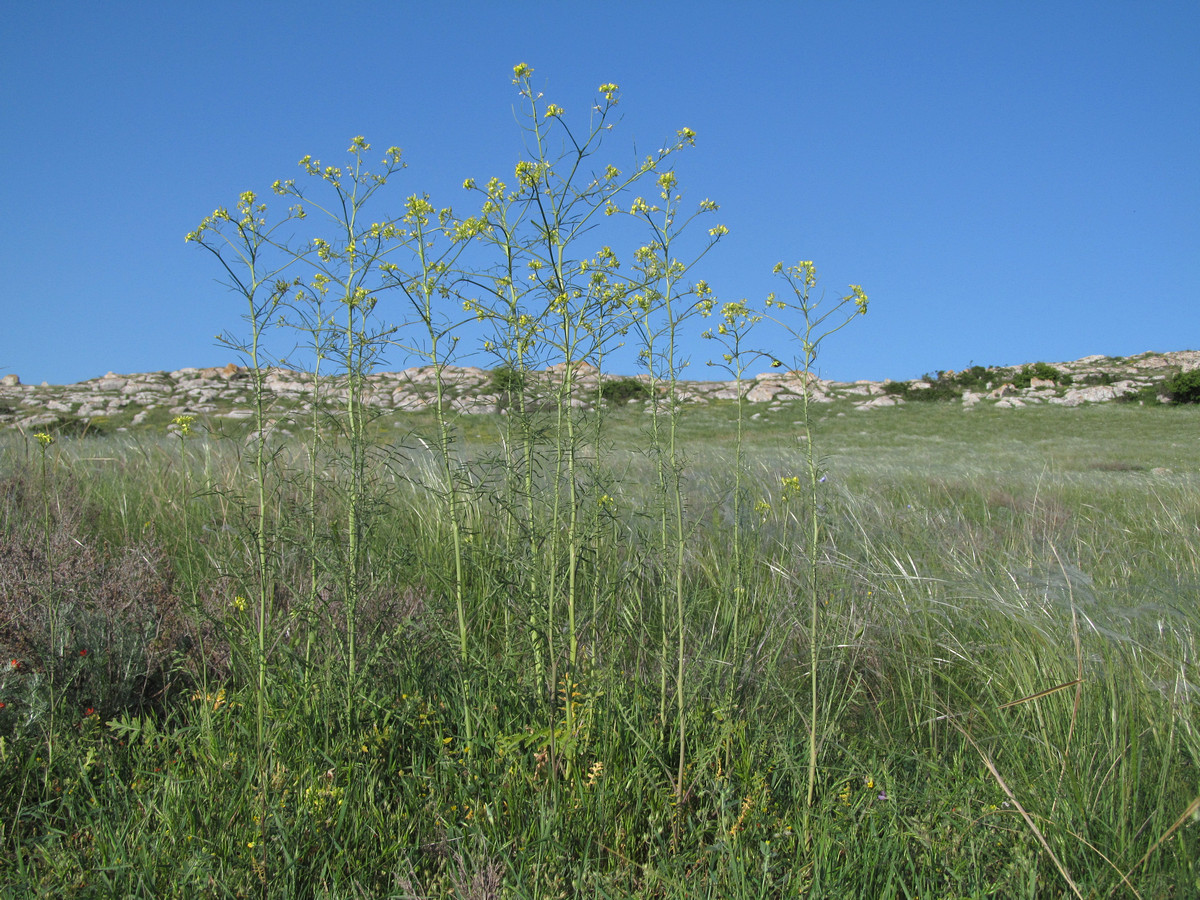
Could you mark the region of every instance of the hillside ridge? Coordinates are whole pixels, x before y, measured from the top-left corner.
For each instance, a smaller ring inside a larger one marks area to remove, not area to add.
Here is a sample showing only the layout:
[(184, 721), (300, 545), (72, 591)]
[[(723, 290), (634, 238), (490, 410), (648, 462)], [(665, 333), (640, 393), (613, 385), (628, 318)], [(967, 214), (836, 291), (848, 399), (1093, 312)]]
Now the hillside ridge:
[[(975, 366), (963, 372), (940, 371), (912, 381), (837, 381), (815, 378), (810, 383), (809, 402), (842, 403), (852, 410), (865, 411), (925, 400), (959, 403), (966, 410), (982, 404), (1004, 409), (1051, 403), (1068, 407), (1119, 400), (1170, 402), (1159, 389), (1172, 375), (1200, 368), (1200, 351), (1147, 352), (1133, 357), (1088, 356), (1073, 361), (1004, 367)], [(0, 377), (0, 427), (25, 431), (113, 426), (119, 430), (151, 423), (166, 414), (231, 419), (251, 419), (251, 381), (248, 369), (231, 363), (223, 368), (193, 368), (137, 374), (112, 373), (71, 385), (26, 385), (14, 373)], [(741, 397), (758, 408), (752, 419), (800, 401), (805, 381), (800, 373), (777, 368), (741, 380), (682, 380), (676, 394), (681, 403), (732, 401)], [(418, 411), (432, 407), (435, 371), (429, 366), (366, 375), (363, 399), (372, 409), (401, 413)], [(494, 369), (446, 365), (441, 374), (452, 411), (463, 415), (503, 412), (507, 401)], [(264, 386), (278, 401), (302, 411), (312, 409), (314, 386), (312, 374), (272, 367), (264, 371)], [(603, 382), (624, 381), (650, 382), (646, 374), (633, 378), (601, 374), (587, 363), (576, 364), (573, 405), (586, 408), (596, 403)], [(561, 382), (565, 366), (561, 364), (528, 375), (527, 391), (544, 391)], [(322, 400), (335, 403), (347, 395), (343, 377), (320, 378), (318, 385)]]

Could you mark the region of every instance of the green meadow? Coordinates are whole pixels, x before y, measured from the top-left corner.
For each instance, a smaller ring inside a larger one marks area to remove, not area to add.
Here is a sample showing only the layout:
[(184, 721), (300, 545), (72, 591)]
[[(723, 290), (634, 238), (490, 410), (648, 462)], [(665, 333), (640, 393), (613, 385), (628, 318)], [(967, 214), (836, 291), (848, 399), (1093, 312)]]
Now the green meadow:
[[(1196, 408), (1121, 405), (1003, 410), (931, 403), (867, 412), (814, 405), (811, 426), (820, 478), (814, 495), (787, 488), (806, 465), (801, 417), (790, 407), (744, 424), (738, 473), (737, 404), (692, 405), (677, 414), (684, 555), (674, 555), (645, 403), (580, 413), (576, 503), (555, 509), (552, 458), (533, 470), (533, 491), (515, 484), (509, 415), (452, 419), (459, 551), (447, 519), (435, 416), (391, 414), (368, 423), (353, 621), (347, 600), (345, 451), (303, 432), (266, 444), (262, 511), (249, 433), (133, 431), (43, 443), (10, 432), (0, 443), (0, 701), (0, 883), (12, 897), (1193, 897), (1200, 888), (1195, 821), (1200, 797), (1196, 595), (1200, 572), (1200, 421)], [(811, 522), (821, 523), (813, 560), (805, 552)], [(579, 517), (573, 543), (564, 537), (568, 511)]]
[[(0, 823), (0, 884), (11, 897), (418, 898), (1186, 898), (1200, 893), (1196, 592), (1200, 559), (1200, 419), (1193, 404), (1008, 409), (932, 401), (864, 412), (820, 394), (818, 349), (869, 309), (863, 286), (827, 294), (811, 260), (774, 266), (779, 297), (725, 301), (703, 277), (703, 260), (728, 233), (715, 200), (686, 200), (674, 161), (697, 137), (686, 127), (654, 154), (617, 165), (599, 160), (620, 93), (603, 83), (577, 126), (536, 88), (524, 63), (515, 66), (521, 157), (500, 176), (462, 184), (477, 213), (464, 216), (419, 194), (386, 199), (405, 162), (397, 146), (377, 158), (360, 135), (339, 167), (303, 156), (298, 175), (212, 211), (185, 239), (210, 257), (241, 322), (218, 339), (240, 368), (237, 422), (199, 399), (120, 426), (157, 394), (36, 434), (0, 434)], [(370, 377), (395, 358), (420, 369), (421, 412), (397, 413)], [(688, 404), (687, 357), (701, 345), (741, 400)], [(498, 412), (466, 416), (453, 365), (484, 360)], [(765, 410), (745, 400), (752, 373), (772, 369), (797, 400)], [(288, 403), (268, 385), (274, 367), (308, 386)], [(623, 353), (642, 380), (612, 379)]]

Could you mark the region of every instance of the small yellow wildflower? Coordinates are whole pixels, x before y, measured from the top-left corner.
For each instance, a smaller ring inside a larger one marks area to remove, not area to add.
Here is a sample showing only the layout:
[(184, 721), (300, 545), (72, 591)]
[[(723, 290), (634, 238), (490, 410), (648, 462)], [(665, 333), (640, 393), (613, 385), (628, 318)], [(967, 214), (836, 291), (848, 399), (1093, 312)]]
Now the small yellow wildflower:
[(801, 490), (801, 482), (798, 476), (781, 477), (781, 480), (783, 489), (782, 498), (785, 502), (791, 498), (800, 494)]

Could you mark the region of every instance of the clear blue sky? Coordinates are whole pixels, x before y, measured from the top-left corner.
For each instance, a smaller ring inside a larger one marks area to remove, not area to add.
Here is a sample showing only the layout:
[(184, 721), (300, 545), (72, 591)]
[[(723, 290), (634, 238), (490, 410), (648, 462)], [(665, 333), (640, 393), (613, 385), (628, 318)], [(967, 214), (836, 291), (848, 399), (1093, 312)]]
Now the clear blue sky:
[[(819, 362), (826, 378), (910, 378), (932, 369), (1197, 348), (1200, 333), (1200, 2), (1039, 2), (337, 3), (80, 3), (6, 3), (0, 39), (0, 366), (27, 382), (67, 383), (102, 375), (231, 362), (212, 336), (239, 327), (240, 305), (218, 283), (214, 260), (183, 236), (217, 206), (233, 206), (238, 192), (297, 175), (296, 161), (306, 153), (334, 163), (358, 133), (379, 149), (400, 145), (409, 165), (388, 196), (394, 210), (413, 192), (466, 213), (476, 205), (460, 190), (464, 177), (509, 176), (522, 150), (510, 69), (522, 60), (536, 69), (535, 84), (570, 114), (585, 113), (600, 82), (620, 84), (622, 118), (605, 147), (619, 165), (658, 146), (683, 125), (699, 134), (677, 168), (688, 198), (717, 200), (729, 232), (701, 271), (724, 299), (759, 299), (777, 285), (769, 272), (776, 261), (814, 260), (830, 295), (860, 282), (872, 298), (869, 315), (832, 339)], [(693, 361), (702, 362), (714, 349), (696, 340)]]

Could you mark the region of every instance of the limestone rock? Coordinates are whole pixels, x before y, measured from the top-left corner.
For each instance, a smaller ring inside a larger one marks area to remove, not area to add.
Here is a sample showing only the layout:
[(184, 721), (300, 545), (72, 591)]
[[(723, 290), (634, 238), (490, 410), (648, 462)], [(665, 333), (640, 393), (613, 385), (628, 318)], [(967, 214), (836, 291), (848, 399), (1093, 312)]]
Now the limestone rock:
[(1134, 363), (1135, 368), (1140, 369), (1158, 369), (1167, 367), (1172, 364), (1165, 358), (1159, 355), (1154, 355), (1138, 361)]
[(780, 385), (777, 382), (767, 381), (756, 383), (747, 393), (745, 398), (748, 402), (757, 403), (770, 402), (781, 389)]
[(870, 400), (856, 404), (855, 410), (868, 410), (899, 405), (904, 403), (903, 399), (890, 395), (884, 395), (875, 397)]
[(1048, 401), (1071, 407), (1077, 406), (1085, 402), (1101, 402), (1114, 399), (1117, 395), (1116, 386), (1106, 385), (1097, 385), (1088, 387), (1069, 390), (1061, 397), (1051, 397)]
[(28, 431), (29, 430), (41, 428), (57, 424), (61, 421), (57, 415), (49, 414), (39, 414), (23, 418), (17, 423), (18, 427)]

